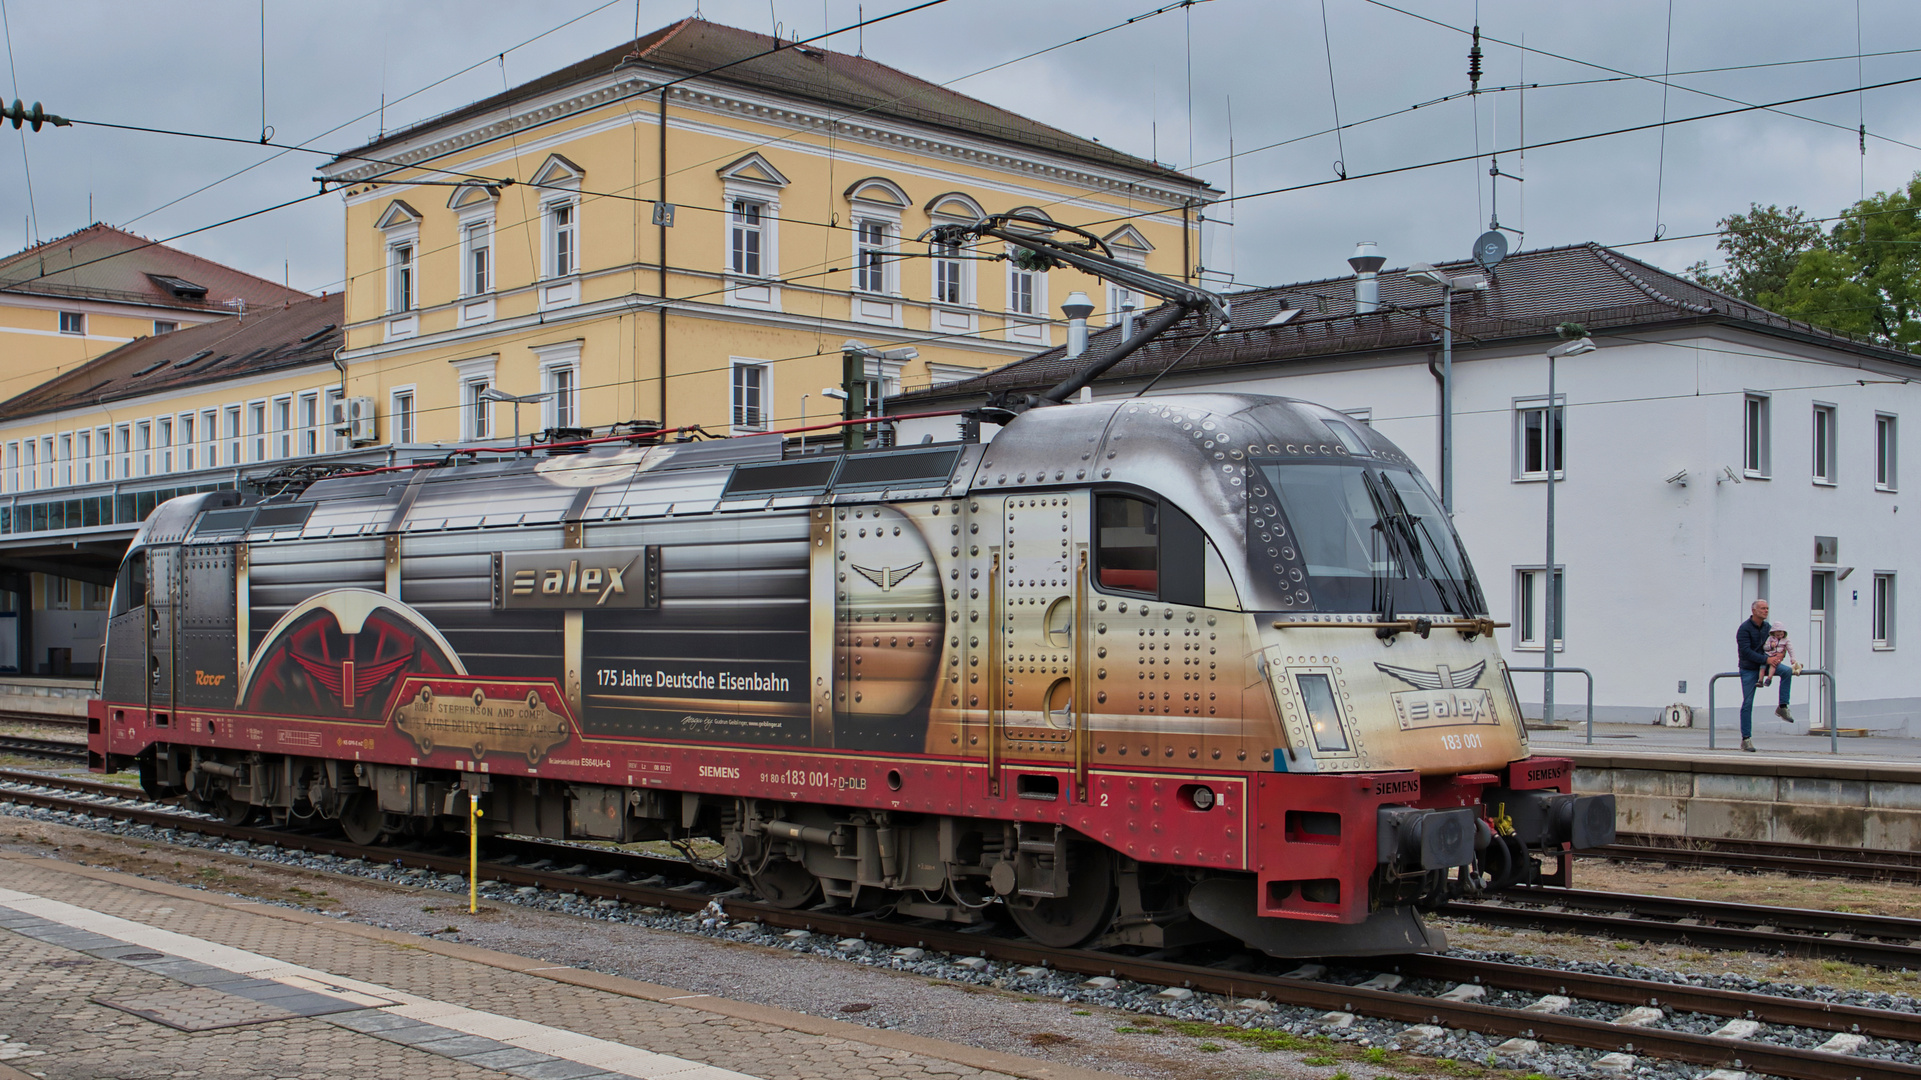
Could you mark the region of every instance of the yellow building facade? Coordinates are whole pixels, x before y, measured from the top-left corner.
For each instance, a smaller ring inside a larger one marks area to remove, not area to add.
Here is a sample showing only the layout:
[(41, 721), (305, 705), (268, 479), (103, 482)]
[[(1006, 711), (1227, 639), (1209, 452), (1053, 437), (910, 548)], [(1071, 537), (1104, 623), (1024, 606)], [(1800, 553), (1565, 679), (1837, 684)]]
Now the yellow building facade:
[(0, 259), (0, 401), (8, 400), (133, 340), (232, 317), (243, 311), (307, 298), (301, 292), (105, 225), (97, 224)]
[[(928, 227), (1012, 211), (1089, 229), (1121, 257), (1175, 278), (1191, 275), (1198, 258), (1199, 209), (1218, 194), (1194, 179), (935, 86), (874, 62), (690, 19), (531, 83), (345, 153), (323, 171), (345, 194), (347, 395), (372, 402), (381, 441), (396, 444), (503, 439), (515, 430), (603, 428), (629, 422), (700, 428), (713, 435), (784, 429), (837, 417), (843, 344), (917, 351), (910, 360), (868, 359), (869, 400), (967, 376), (1057, 344), (1060, 302), (1079, 289), (1108, 322), (1134, 297), (1070, 270), (1023, 272), (1004, 259), (1006, 246), (944, 251), (919, 239)], [(489, 398), (488, 392), (542, 398), (517, 405)]]

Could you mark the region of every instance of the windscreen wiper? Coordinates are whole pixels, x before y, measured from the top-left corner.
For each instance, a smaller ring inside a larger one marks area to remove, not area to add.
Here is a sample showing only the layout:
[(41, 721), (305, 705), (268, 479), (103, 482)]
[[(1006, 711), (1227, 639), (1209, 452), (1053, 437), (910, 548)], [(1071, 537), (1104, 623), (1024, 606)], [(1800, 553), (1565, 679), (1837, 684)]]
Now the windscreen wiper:
[(1443, 572), (1439, 577), (1429, 569), (1424, 551), (1432, 551), (1439, 563), (1442, 549), (1427, 526), (1424, 518), (1411, 512), (1391, 480), (1385, 480), (1384, 485), (1394, 504), (1401, 529), (1417, 552), (1416, 564), (1422, 575), (1436, 585), (1437, 593), (1452, 613), (1466, 618), (1473, 615), (1464, 596), (1457, 592), (1457, 583), (1446, 573), (1448, 569), (1444, 564), (1438, 568)]
[[(1377, 519), (1373, 527), (1377, 540), (1386, 544), (1390, 560), (1400, 566), (1402, 579), (1407, 577), (1407, 561), (1400, 553), (1394, 530), (1390, 525), (1391, 516), (1376, 479), (1369, 471), (1363, 468), (1360, 475)], [(1399, 631), (1390, 627), (1397, 622), (1393, 600), (1393, 585), (1385, 571), (1379, 568), (1379, 562), (1371, 558), (1371, 568), (1377, 592), (1376, 600), (1382, 626), (1376, 629), (1377, 636), (1390, 641)]]

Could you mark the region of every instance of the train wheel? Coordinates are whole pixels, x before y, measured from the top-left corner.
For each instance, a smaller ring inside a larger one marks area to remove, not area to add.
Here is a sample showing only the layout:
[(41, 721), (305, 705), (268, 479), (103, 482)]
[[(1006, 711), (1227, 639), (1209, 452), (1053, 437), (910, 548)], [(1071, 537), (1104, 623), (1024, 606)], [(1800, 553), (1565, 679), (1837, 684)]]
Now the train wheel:
[(1092, 844), (1082, 844), (1070, 849), (1069, 891), (1067, 896), (1041, 899), (1031, 907), (1008, 905), (1009, 915), (1022, 932), (1038, 943), (1057, 949), (1078, 946), (1094, 938), (1111, 924), (1118, 908), (1119, 894), (1113, 854), (1108, 848)]
[(759, 872), (749, 875), (750, 882), (757, 893), (770, 905), (785, 909), (795, 909), (813, 903), (820, 894), (819, 882), (803, 864), (785, 859), (773, 859)]
[(380, 808), (376, 798), (368, 794), (361, 794), (352, 797), (343, 808), (338, 819), (342, 831), (348, 840), (356, 845), (369, 846), (375, 844), (386, 831), (386, 815)]
[(240, 801), (223, 794), (210, 804), (209, 810), (228, 826), (241, 826), (246, 824), (254, 817), (256, 808), (252, 804)]

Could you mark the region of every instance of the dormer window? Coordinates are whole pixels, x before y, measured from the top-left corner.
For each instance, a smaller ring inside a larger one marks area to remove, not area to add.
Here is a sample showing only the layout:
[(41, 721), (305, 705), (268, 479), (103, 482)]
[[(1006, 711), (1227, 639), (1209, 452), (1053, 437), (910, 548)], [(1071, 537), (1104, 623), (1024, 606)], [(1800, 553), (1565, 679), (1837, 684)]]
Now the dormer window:
[(149, 279), (176, 299), (203, 300), (207, 297), (207, 287), (181, 278), (166, 275), (150, 274)]

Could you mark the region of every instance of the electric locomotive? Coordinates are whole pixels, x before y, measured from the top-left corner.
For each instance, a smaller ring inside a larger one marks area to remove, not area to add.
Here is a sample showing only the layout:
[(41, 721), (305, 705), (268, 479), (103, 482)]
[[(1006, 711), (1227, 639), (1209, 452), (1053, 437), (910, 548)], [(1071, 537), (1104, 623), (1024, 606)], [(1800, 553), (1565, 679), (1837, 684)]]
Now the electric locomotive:
[(1418, 911), (1450, 896), (1566, 871), (1568, 850), (1612, 840), (1613, 798), (1570, 794), (1571, 762), (1534, 756), (1471, 564), (1432, 491), (1405, 454), (1377, 432), (1319, 405), (1243, 394), (1183, 394), (1005, 410), (994, 439), (830, 454), (790, 452), (779, 434), (677, 444), (621, 440), (331, 478), (271, 499), (217, 491), (159, 506), (132, 542), (116, 583), (88, 745), (95, 770), (137, 767), (147, 792), (208, 807), (233, 821), (329, 818), (357, 842), (464, 827), (469, 796), (479, 796), (485, 832), (623, 842), (708, 836), (724, 845), (728, 865), (771, 904), (828, 905), (969, 924), (1003, 916), (1044, 944), (1168, 946), (1228, 937), (1278, 956), (1390, 953), (1444, 948)]

